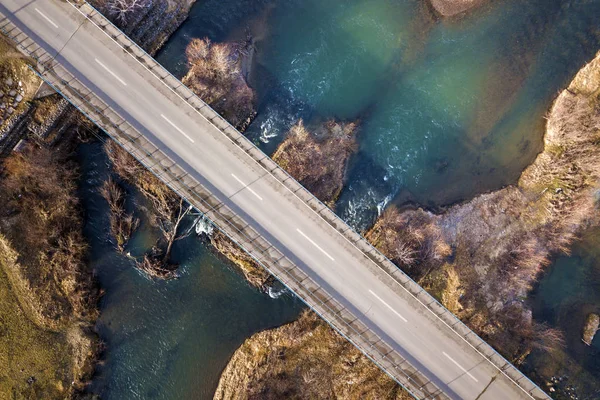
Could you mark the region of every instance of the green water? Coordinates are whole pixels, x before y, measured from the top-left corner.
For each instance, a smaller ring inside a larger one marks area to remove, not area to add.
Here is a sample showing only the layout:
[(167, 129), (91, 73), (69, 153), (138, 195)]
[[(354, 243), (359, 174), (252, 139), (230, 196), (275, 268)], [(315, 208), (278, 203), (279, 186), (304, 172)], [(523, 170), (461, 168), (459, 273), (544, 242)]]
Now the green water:
[(570, 256), (559, 257), (548, 270), (532, 297), (534, 318), (560, 329), (565, 335), (565, 350), (552, 357), (542, 353), (533, 353), (525, 366), (534, 373), (539, 369), (546, 374), (564, 378), (558, 386), (562, 395), (570, 384), (575, 386), (581, 398), (595, 399), (600, 397), (600, 334), (596, 335), (590, 347), (581, 341), (582, 331), (587, 315), (592, 312), (600, 314), (600, 227), (585, 232), (581, 242), (575, 245)]
[(392, 199), (398, 203), (413, 202), (432, 207), (452, 203), (515, 182), (523, 168), (530, 163), (541, 148), (543, 117), (555, 95), (600, 47), (598, 24), (600, 1), (509, 0), (495, 3), (455, 23), (435, 21), (421, 0), (358, 0), (342, 1), (292, 0), (279, 3), (270, 10), (266, 32), (258, 42), (258, 52), (253, 80), (261, 98), (259, 115), (247, 134), (262, 139), (264, 150), (271, 152), (293, 122), (300, 117), (310, 121), (332, 118), (360, 120), (359, 153), (354, 159), (348, 177), (348, 188), (342, 193), (337, 212), (361, 230), (369, 226), (382, 206)]
[[(387, 204), (411, 202), (435, 208), (513, 183), (541, 148), (544, 118), (553, 98), (600, 48), (600, 0), (507, 0), (495, 1), (457, 21), (435, 20), (421, 0), (198, 0), (189, 17), (157, 57), (177, 77), (186, 73), (184, 49), (192, 38), (206, 36), (216, 41), (241, 38), (251, 31), (258, 46), (249, 81), (258, 93), (258, 116), (246, 133), (268, 153), (273, 151), (291, 125), (301, 117), (309, 124), (332, 118), (360, 121), (359, 152), (351, 161), (346, 188), (337, 203), (336, 212), (360, 230), (368, 227)], [(154, 283), (133, 270), (129, 261), (115, 253), (108, 242), (107, 210), (95, 191), (102, 177), (107, 174), (106, 161), (93, 146), (83, 149), (84, 179), (83, 191), (88, 218), (86, 232), (92, 243), (92, 260), (105, 291), (99, 330), (108, 347), (105, 365), (101, 367), (91, 389), (108, 399), (210, 399), (221, 371), (234, 349), (251, 333), (295, 318), (301, 306), (290, 295), (273, 299), (249, 287), (237, 273), (214, 256), (197, 237), (178, 243), (173, 255), (182, 264), (180, 280)], [(563, 328), (568, 317), (562, 304), (598, 304), (597, 290), (588, 287), (593, 280), (586, 274), (598, 260), (596, 252), (584, 264), (561, 259), (544, 280), (534, 298), (536, 318)], [(570, 373), (584, 368), (588, 382), (598, 381), (598, 356), (579, 356), (569, 349)], [(145, 226), (129, 248), (136, 255), (153, 243), (157, 234)], [(567, 331), (569, 343), (578, 342), (576, 328)], [(131, 209), (141, 207), (141, 199), (137, 198)], [(549, 362), (530, 359), (528, 365)]]
[[(181, 264), (179, 279), (165, 282), (151, 280), (134, 268), (131, 261), (116, 252), (109, 238), (108, 208), (98, 191), (99, 187), (109, 174), (106, 157), (98, 142), (81, 146), (79, 153), (82, 164), (82, 182), (81, 189), (86, 218), (85, 233), (90, 245), (90, 257), (92, 266), (106, 292), (101, 302), (101, 314), (97, 328), (108, 349), (91, 387), (91, 392), (100, 394), (103, 399), (211, 399), (216, 387), (220, 373), (237, 347), (254, 332), (281, 325), (296, 318), (302, 307), (299, 301), (287, 293), (276, 299), (249, 286), (240, 274), (209, 251), (206, 245), (194, 235), (176, 243), (173, 253), (173, 260)], [(135, 256), (147, 251), (157, 238), (155, 230), (145, 222), (126, 250)], [(136, 210), (144, 205), (144, 199), (137, 194), (129, 207)]]

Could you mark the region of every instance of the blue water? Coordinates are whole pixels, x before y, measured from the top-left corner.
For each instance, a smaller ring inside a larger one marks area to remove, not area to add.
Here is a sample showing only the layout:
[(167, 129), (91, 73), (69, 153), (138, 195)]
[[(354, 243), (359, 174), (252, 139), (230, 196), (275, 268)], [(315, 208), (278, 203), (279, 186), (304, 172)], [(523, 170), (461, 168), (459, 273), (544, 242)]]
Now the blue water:
[[(195, 234), (175, 243), (172, 260), (180, 264), (180, 279), (168, 281), (151, 280), (134, 268), (130, 260), (115, 251), (109, 235), (108, 207), (97, 190), (110, 173), (100, 142), (80, 146), (79, 153), (82, 176), (81, 193), (86, 217), (85, 234), (90, 245), (91, 265), (106, 293), (100, 303), (101, 313), (97, 328), (108, 349), (90, 390), (106, 400), (147, 399), (211, 399), (216, 387), (220, 373), (237, 347), (253, 333), (294, 320), (302, 308), (301, 302), (288, 294), (274, 299), (250, 286), (231, 265), (216, 257)], [(158, 238), (156, 230), (143, 220), (142, 227), (125, 250), (135, 256), (147, 251)], [(136, 192), (129, 206), (134, 211), (145, 205), (143, 198)]]
[[(456, 21), (437, 20), (421, 0), (198, 0), (188, 19), (157, 56), (160, 62), (178, 77), (186, 72), (184, 49), (192, 38), (207, 36), (215, 41), (236, 40), (251, 32), (258, 46), (249, 81), (258, 94), (258, 115), (246, 134), (270, 154), (299, 117), (311, 122), (332, 118), (360, 121), (359, 150), (350, 165), (346, 185), (335, 211), (358, 229), (366, 229), (387, 204), (414, 203), (435, 209), (514, 182), (541, 149), (545, 115), (554, 97), (600, 48), (600, 0), (506, 0), (493, 2)], [(107, 213), (95, 192), (105, 160), (92, 145), (84, 150), (85, 205), (89, 215), (87, 233), (92, 242), (92, 259), (107, 293), (102, 303), (101, 334), (108, 345), (107, 359), (92, 387), (108, 399), (149, 398), (211, 398), (220, 372), (235, 348), (251, 333), (293, 319), (301, 306), (290, 296), (274, 300), (249, 287), (231, 267), (214, 256), (197, 237), (178, 244), (173, 254), (182, 264), (182, 278), (171, 282), (152, 282), (133, 270), (130, 262), (114, 253), (107, 241)], [(597, 293), (587, 272), (598, 262), (598, 252), (590, 256), (583, 267), (577, 258), (559, 259), (534, 296), (536, 318), (565, 329), (573, 304), (598, 305)], [(585, 370), (583, 382), (598, 381), (598, 353), (580, 353), (577, 328), (567, 330), (570, 346), (563, 358), (571, 360), (567, 371)], [(156, 237), (152, 229), (143, 229), (131, 245), (134, 252), (150, 246)], [(527, 365), (551, 363), (530, 359)]]

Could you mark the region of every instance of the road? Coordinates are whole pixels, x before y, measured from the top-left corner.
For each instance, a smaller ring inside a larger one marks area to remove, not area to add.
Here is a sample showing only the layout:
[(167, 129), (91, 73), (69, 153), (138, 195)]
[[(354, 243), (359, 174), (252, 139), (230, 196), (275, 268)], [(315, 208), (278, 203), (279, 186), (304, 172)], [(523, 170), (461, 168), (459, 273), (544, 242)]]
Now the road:
[(0, 0), (0, 11), (48, 52), (54, 55), (60, 63), (169, 156), (185, 165), (186, 172), (211, 185), (218, 198), (225, 202), (282, 252), (346, 306), (375, 332), (385, 338), (452, 399), (526, 399), (532, 398), (489, 362), (477, 351), (390, 279), (383, 279), (366, 266), (371, 262), (368, 258), (242, 151), (224, 139), (221, 132), (174, 96), (163, 84), (125, 52), (101, 30), (91, 23), (74, 7), (67, 2), (56, 0)]

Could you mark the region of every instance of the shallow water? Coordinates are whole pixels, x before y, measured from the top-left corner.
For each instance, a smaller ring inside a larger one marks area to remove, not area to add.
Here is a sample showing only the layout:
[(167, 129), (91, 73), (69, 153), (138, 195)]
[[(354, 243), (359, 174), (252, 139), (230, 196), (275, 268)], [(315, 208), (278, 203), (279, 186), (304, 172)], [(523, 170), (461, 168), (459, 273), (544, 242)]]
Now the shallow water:
[(563, 331), (565, 335), (565, 351), (551, 358), (546, 354), (533, 353), (528, 360), (529, 369), (539, 368), (548, 375), (553, 374), (564, 379), (558, 387), (563, 389), (569, 385), (574, 385), (581, 398), (600, 399), (600, 334), (596, 335), (590, 347), (581, 340), (583, 327), (588, 314), (592, 312), (600, 314), (600, 227), (587, 231), (583, 236), (583, 240), (575, 245), (571, 255), (559, 257), (548, 270), (540, 282), (532, 297), (533, 310), (535, 319), (546, 323)]
[[(246, 133), (269, 154), (274, 150), (292, 124), (302, 117), (308, 124), (333, 118), (360, 121), (359, 150), (349, 168), (347, 185), (337, 204), (337, 213), (359, 229), (366, 229), (387, 204), (412, 202), (435, 208), (513, 183), (541, 148), (544, 118), (553, 98), (600, 47), (600, 0), (502, 0), (455, 21), (436, 21), (421, 0), (198, 0), (188, 19), (157, 56), (160, 62), (178, 77), (186, 72), (184, 48), (192, 38), (206, 36), (216, 41), (242, 38), (251, 31), (258, 45), (250, 80), (259, 97), (259, 114)], [(97, 269), (107, 294), (102, 303), (101, 334), (108, 344), (108, 359), (93, 387), (106, 398), (211, 398), (219, 374), (233, 350), (252, 332), (290, 320), (299, 312), (299, 304), (288, 296), (274, 300), (248, 287), (236, 273), (215, 257), (196, 239), (180, 243), (174, 252), (183, 266), (181, 279), (166, 283), (155, 283), (142, 277), (106, 243), (107, 215), (93, 190), (103, 160), (90, 148), (86, 152), (86, 207), (91, 217), (87, 228)], [(593, 252), (581, 262), (577, 250), (572, 258), (559, 259), (534, 296), (536, 318), (567, 330), (571, 373), (582, 366), (588, 383), (600, 375), (597, 348), (581, 350), (578, 328), (565, 329), (571, 312), (583, 319), (580, 304), (598, 304), (596, 281), (589, 271), (598, 263), (598, 252)], [(156, 234), (147, 228), (135, 240), (133, 253), (151, 245)]]
[(553, 97), (600, 46), (600, 36), (597, 29), (600, 2), (532, 0), (499, 2), (457, 22), (436, 22), (421, 0), (361, 0), (341, 1), (296, 0), (278, 3), (269, 13), (267, 35), (259, 42), (254, 81), (261, 97), (260, 114), (247, 133), (252, 137), (263, 139), (263, 148), (269, 153), (283, 137), (290, 124), (299, 118), (314, 120), (336, 118), (362, 121), (359, 136), (360, 149), (349, 172), (347, 187), (338, 203), (338, 213), (359, 228), (366, 229), (376, 215), (377, 205), (393, 197), (398, 204), (410, 201), (433, 207), (451, 203), (515, 182), (523, 168), (530, 163), (541, 148), (544, 116)]
[[(100, 367), (90, 390), (106, 399), (212, 399), (220, 373), (237, 347), (248, 337), (258, 331), (277, 326), (295, 319), (302, 307), (299, 301), (287, 294), (275, 299), (249, 286), (241, 275), (228, 264), (219, 259), (194, 235), (175, 243), (173, 259), (180, 264), (180, 278), (172, 281), (156, 281), (149, 279), (134, 268), (130, 260), (116, 252), (109, 239), (108, 212), (107, 205), (98, 193), (99, 186), (108, 175), (107, 160), (98, 142), (80, 146), (79, 156), (82, 164), (82, 184), (81, 189), (86, 218), (85, 233), (90, 245), (90, 259), (102, 287), (106, 292), (101, 302), (101, 316), (98, 322), (99, 335), (107, 345), (105, 364)], [(126, 250), (134, 256), (144, 253), (155, 241), (157, 232), (145, 222)], [(138, 194), (133, 198), (137, 205), (129, 204), (132, 209), (145, 205), (143, 199)]]
[(303, 0), (265, 0), (254, 2), (247, 0), (198, 0), (190, 16), (157, 57), (159, 61), (178, 77), (186, 72), (184, 48), (193, 37), (208, 37), (216, 41), (239, 39), (250, 31), (255, 37), (257, 49), (250, 82), (258, 92), (259, 114), (246, 133), (267, 153), (272, 153), (291, 125), (301, 117), (308, 123), (334, 118), (360, 121), (359, 141), (360, 149), (349, 169), (347, 185), (337, 205), (337, 213), (360, 230), (368, 228), (384, 204), (410, 202), (434, 208), (470, 198), (477, 194), (515, 183), (522, 171), (541, 149), (545, 115), (554, 97), (600, 47), (600, 32), (597, 28), (600, 2), (573, 0), (507, 0), (485, 7), (458, 21), (437, 21), (421, 0), (357, 0), (335, 1)]

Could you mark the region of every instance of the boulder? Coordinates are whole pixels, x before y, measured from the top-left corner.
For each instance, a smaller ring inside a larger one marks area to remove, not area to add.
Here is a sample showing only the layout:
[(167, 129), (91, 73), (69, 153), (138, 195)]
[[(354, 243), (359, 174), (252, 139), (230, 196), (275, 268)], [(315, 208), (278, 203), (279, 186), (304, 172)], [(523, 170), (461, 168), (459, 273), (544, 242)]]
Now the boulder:
[(594, 337), (599, 328), (600, 324), (600, 316), (594, 313), (590, 313), (587, 317), (583, 330), (582, 340), (586, 345), (591, 345)]

